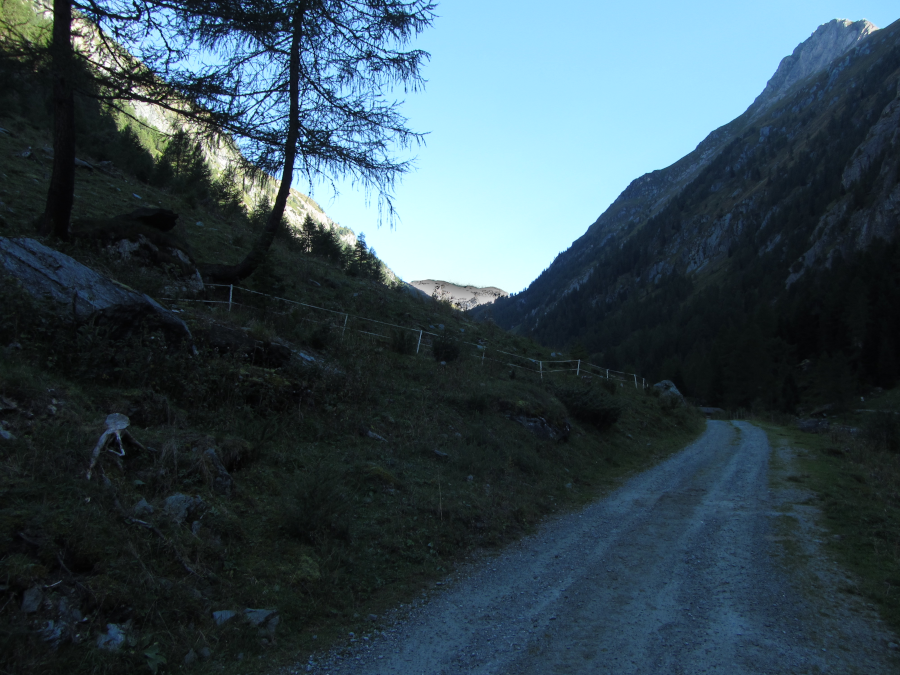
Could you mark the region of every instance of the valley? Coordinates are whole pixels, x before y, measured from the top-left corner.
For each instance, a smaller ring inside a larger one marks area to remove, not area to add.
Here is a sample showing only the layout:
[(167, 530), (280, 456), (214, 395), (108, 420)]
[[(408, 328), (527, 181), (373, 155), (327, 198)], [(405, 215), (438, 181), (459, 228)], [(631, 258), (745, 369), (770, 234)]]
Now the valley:
[(742, 116), (711, 133), (692, 153), (669, 167), (637, 178), (579, 239), (522, 292), (477, 311), (506, 327), (555, 347), (582, 350), (614, 368), (650, 373), (653, 380), (669, 378), (698, 402), (732, 408), (773, 408), (795, 412), (848, 396), (839, 392), (891, 386), (898, 376), (898, 297), (896, 255), (898, 224), (898, 96), (900, 92), (900, 27), (896, 23), (878, 31), (868, 22), (831, 21), (784, 59), (766, 89)]
[[(900, 26), (835, 20), (822, 25), (783, 62), (753, 105), (674, 165), (636, 179), (579, 239), (521, 293), (431, 279), (403, 281), (357, 231), (336, 222), (299, 185), (347, 178), (373, 198), (392, 225), (394, 181), (415, 166), (406, 152), (423, 140), (387, 95), (391, 84), (417, 89), (428, 54), (408, 42), (436, 18), (429, 2), (170, 5), (171, 37), (196, 58), (184, 71), (134, 63), (108, 78), (103, 41), (89, 17), (133, 27), (130, 7), (85, 3), (71, 19), (73, 155), (66, 161), (54, 27), (55, 4), (0, 0), (0, 669), (4, 673), (247, 673), (838, 672), (895, 673), (898, 651), (900, 564), (900, 266)], [(217, 44), (224, 68), (200, 66), (192, 31)], [(71, 210), (59, 219), (58, 183), (60, 167), (71, 170)], [(454, 212), (459, 220), (478, 218), (461, 197)], [(248, 89), (281, 68), (287, 75)]]

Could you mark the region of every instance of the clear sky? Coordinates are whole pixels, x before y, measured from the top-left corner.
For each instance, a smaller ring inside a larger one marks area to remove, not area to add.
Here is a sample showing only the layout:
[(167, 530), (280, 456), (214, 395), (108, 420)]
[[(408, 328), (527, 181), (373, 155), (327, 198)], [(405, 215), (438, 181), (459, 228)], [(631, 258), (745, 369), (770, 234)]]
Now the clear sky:
[(413, 130), (429, 132), (426, 146), (416, 151), (416, 169), (405, 177), (394, 194), (400, 220), (394, 229), (376, 226), (377, 210), (350, 186), (343, 186), (337, 199), (326, 186), (315, 189), (314, 196), (333, 219), (365, 235), (380, 257), (406, 281), (429, 278), (520, 291), (586, 230), (631, 181), (645, 173), (668, 166), (689, 152), (710, 132), (741, 114), (762, 90), (780, 62), (821, 24), (835, 18), (868, 19), (881, 28), (900, 18), (898, 0), (758, 0), (751, 2), (692, 0), (635, 0), (617, 3), (577, 0), (567, 2), (442, 0), (434, 26), (415, 43), (433, 55), (424, 72), (428, 82), (425, 92), (407, 96), (403, 109)]

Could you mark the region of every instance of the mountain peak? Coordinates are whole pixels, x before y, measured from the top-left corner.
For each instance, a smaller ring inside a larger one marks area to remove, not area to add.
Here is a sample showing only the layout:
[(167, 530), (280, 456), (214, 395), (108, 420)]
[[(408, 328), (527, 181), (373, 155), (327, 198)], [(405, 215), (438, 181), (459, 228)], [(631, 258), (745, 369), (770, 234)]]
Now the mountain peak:
[(835, 19), (818, 27), (809, 38), (796, 47), (792, 54), (782, 59), (774, 75), (768, 82), (764, 90), (756, 100), (755, 104), (761, 104), (757, 114), (782, 98), (793, 84), (825, 68), (833, 61), (854, 47), (863, 38), (880, 29), (869, 21), (864, 19), (854, 22), (847, 19)]

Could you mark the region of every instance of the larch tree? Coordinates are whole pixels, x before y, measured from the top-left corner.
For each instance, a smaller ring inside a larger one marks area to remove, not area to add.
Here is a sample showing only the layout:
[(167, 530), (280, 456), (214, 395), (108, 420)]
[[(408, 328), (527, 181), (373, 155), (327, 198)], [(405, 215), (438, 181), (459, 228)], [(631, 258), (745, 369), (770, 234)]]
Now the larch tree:
[(208, 281), (232, 283), (249, 276), (264, 259), (280, 225), (295, 176), (310, 184), (348, 179), (378, 201), (379, 216), (392, 224), (395, 217), (392, 195), (397, 177), (411, 170), (411, 159), (398, 158), (395, 153), (422, 143), (424, 136), (409, 129), (399, 101), (389, 98), (396, 87), (415, 91), (425, 83), (420, 71), (429, 54), (409, 47), (412, 39), (433, 24), (435, 5), (428, 0), (188, 0), (169, 7), (181, 20), (181, 38), (193, 42), (206, 57), (206, 65), (173, 79), (206, 78), (216, 83), (215, 90), (194, 89), (194, 101), (222, 121), (222, 129), (235, 139), (245, 156), (259, 169), (279, 177), (281, 183), (265, 226), (245, 258), (238, 265), (202, 264), (201, 271)]
[(207, 73), (200, 75), (177, 70), (174, 65), (190, 58), (190, 42), (170, 39), (179, 35), (170, 6), (156, 0), (53, 0), (53, 21), (49, 43), (35, 43), (27, 36), (8, 31), (13, 44), (4, 45), (8, 51), (28, 56), (36, 63), (45, 63), (52, 79), (53, 135), (54, 158), (45, 208), (36, 225), (41, 233), (67, 240), (74, 197), (75, 171), (75, 94), (99, 100), (111, 108), (129, 114), (123, 103), (138, 101), (160, 106), (193, 123), (198, 132), (213, 133), (221, 132), (221, 115), (196, 104), (196, 91), (222, 96), (234, 94), (221, 88), (225, 78)]

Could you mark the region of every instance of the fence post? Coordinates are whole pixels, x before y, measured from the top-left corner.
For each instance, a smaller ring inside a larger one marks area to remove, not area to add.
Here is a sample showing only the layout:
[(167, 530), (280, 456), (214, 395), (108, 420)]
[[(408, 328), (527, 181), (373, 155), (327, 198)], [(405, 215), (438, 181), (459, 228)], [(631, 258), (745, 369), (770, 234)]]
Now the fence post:
[(349, 318), (349, 314), (345, 314), (345, 321), (343, 325), (342, 332), (341, 340), (343, 341), (347, 323)]
[(577, 365), (576, 377), (580, 376), (580, 360), (578, 360)]
[(634, 376), (635, 388), (638, 389), (637, 383), (636, 380), (636, 374), (634, 374)]
[(606, 379), (609, 379), (609, 369), (606, 369)]
[(422, 339), (423, 330), (420, 330), (419, 335), (416, 351), (416, 355), (418, 355)]
[(228, 311), (231, 312), (232, 305), (233, 289), (233, 284), (229, 284), (229, 296), (228, 307)]
[(486, 350), (486, 346), (485, 346), (482, 351), (482, 356), (481, 363), (482, 367), (483, 367)]
[(539, 366), (540, 378), (542, 382), (542, 361), (539, 361)]

